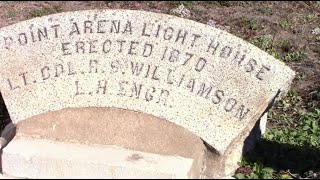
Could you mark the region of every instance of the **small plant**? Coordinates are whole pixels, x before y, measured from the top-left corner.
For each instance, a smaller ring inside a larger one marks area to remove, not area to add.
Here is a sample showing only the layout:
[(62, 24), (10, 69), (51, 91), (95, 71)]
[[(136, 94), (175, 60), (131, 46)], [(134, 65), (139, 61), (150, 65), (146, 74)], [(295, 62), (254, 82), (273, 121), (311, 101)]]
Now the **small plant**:
[(168, 14), (175, 16), (180, 17), (180, 14), (176, 12), (171, 12)]
[(297, 80), (305, 80), (307, 76), (304, 74), (298, 74), (296, 77)]
[(224, 6), (229, 7), (234, 5), (236, 3), (233, 1), (218, 1), (221, 6)]
[(27, 19), (31, 19), (32, 18), (44, 16), (57, 13), (62, 11), (61, 10), (59, 7), (53, 6), (55, 7), (49, 8), (45, 7), (47, 8), (45, 8), (34, 10), (29, 11), (25, 18)]
[(211, 7), (213, 7), (220, 6), (220, 5), (219, 1), (202, 1), (202, 3), (204, 3), (210, 6)]
[(283, 109), (285, 111), (289, 108), (291, 108), (297, 106), (298, 103), (301, 102), (302, 98), (299, 95), (295, 90), (291, 90), (287, 93), (286, 97), (285, 97), (280, 100), (279, 101), (276, 106), (279, 108)]
[(279, 24), (282, 28), (286, 29), (289, 28), (290, 24), (291, 23), (287, 20), (283, 20), (279, 22)]
[[(284, 113), (278, 114), (274, 112), (271, 111), (268, 115), (268, 119), (270, 119), (272, 121), (276, 121), (278, 125), (279, 124), (288, 124), (290, 123), (291, 125), (291, 118), (287, 115), (289, 114)], [(277, 102), (279, 103), (276, 105), (280, 106), (279, 104), (282, 104), (282, 102)]]
[(17, 16), (18, 13), (15, 11), (9, 11), (3, 16), (6, 18), (11, 18)]
[(287, 54), (284, 58), (285, 61), (290, 61), (297, 62), (302, 60), (306, 57), (305, 53), (301, 50), (297, 51), (295, 51)]
[(271, 15), (270, 16), (274, 14), (271, 9), (265, 7), (259, 6), (257, 7), (256, 8), (257, 11), (267, 15)]
[(194, 1), (174, 1), (177, 6), (178, 4), (178, 6), (182, 4), (184, 6), (189, 9), (192, 8), (193, 2)]
[(271, 55), (278, 59), (282, 58), (281, 57), (276, 48), (273, 44), (272, 40), (270, 38), (262, 36), (263, 37), (258, 37), (249, 39), (249, 42), (253, 44), (261, 49), (265, 51)]
[(272, 179), (274, 170), (272, 168), (268, 167), (264, 167), (264, 165), (263, 164), (259, 162), (255, 162), (253, 163), (247, 162), (245, 158), (244, 157), (240, 163), (239, 162), (240, 168), (238, 168), (234, 177), (238, 179)]
[(270, 38), (266, 37), (262, 36), (264, 37), (260, 37), (252, 38), (250, 39), (249, 42), (264, 50), (266, 50), (270, 48), (271, 48), (272, 44), (272, 40)]
[(252, 30), (259, 31), (257, 30), (262, 30), (262, 26), (258, 24), (256, 20), (255, 19), (251, 19), (247, 17), (242, 17), (241, 20), (245, 27)]
[(307, 23), (312, 22), (316, 17), (316, 15), (314, 14), (311, 14), (303, 16), (300, 18), (302, 21), (302, 22)]
[(289, 102), (291, 106), (295, 106), (296, 105), (302, 100), (301, 96), (299, 96), (298, 92), (294, 90), (290, 90), (289, 92), (288, 90), (287, 97), (289, 97)]
[(313, 51), (318, 54), (319, 58), (320, 56), (320, 47), (318, 47)]

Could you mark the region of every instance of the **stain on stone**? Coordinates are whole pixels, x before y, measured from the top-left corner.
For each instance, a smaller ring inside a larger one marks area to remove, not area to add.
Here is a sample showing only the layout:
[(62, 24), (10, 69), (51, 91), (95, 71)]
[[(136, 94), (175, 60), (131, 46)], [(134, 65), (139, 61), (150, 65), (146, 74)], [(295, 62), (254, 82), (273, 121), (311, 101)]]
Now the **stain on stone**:
[(129, 156), (128, 157), (126, 160), (131, 162), (138, 161), (141, 159), (143, 159), (143, 156), (142, 156), (138, 154), (131, 154), (133, 155)]

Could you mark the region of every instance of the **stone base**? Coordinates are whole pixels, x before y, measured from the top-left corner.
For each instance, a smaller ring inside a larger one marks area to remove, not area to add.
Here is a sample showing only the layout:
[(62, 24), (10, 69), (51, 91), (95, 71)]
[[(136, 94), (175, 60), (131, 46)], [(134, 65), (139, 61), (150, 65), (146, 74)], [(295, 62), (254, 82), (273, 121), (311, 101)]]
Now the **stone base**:
[(2, 168), (3, 173), (18, 177), (33, 178), (153, 178), (188, 178), (188, 174), (194, 160), (177, 156), (168, 156), (129, 150), (114, 146), (90, 145), (92, 146), (53, 141), (51, 140), (23, 138), (14, 138), (3, 151), (2, 158), (3, 165)]
[(22, 179), (24, 178), (19, 178), (11, 176), (5, 175), (7, 174), (1, 174), (0, 172), (0, 179)]
[[(242, 153), (253, 147), (256, 140), (255, 135), (260, 132), (252, 131), (249, 136), (250, 129), (235, 139), (224, 155), (220, 155), (194, 134), (181, 127), (162, 119), (146, 114), (117, 109), (101, 108), (84, 108), (74, 109), (70, 108), (58, 111), (47, 113), (28, 119), (17, 125), (16, 134), (12, 141), (3, 149), (2, 158), (2, 172), (12, 176), (24, 178), (138, 178), (219, 178), (230, 177), (238, 167), (237, 162), (241, 160)], [(258, 122), (254, 130), (259, 129)]]

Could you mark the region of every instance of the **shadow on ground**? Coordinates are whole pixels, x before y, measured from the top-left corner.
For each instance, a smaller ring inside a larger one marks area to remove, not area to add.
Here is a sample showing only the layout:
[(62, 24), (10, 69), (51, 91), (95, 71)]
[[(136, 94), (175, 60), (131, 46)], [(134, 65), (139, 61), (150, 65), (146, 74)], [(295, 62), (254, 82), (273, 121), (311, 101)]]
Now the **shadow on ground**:
[(244, 158), (247, 162), (252, 163), (256, 162), (261, 163), (268, 167), (270, 167), (277, 171), (281, 171), (281, 170), (285, 171), (289, 169), (292, 174), (303, 174), (309, 171), (320, 172), (320, 150), (309, 147), (305, 147), (295, 146), (287, 144), (282, 144), (275, 142), (262, 139), (256, 145), (254, 149), (248, 153), (244, 155)]

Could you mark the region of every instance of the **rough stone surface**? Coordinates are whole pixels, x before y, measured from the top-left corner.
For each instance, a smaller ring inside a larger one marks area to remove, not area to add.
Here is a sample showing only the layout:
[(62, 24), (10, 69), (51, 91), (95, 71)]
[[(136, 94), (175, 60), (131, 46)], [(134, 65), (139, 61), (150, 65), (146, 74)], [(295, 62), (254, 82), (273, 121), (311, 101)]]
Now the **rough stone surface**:
[(0, 30), (0, 57), (1, 61), (0, 82), (1, 92), (13, 122), (17, 123), (23, 120), (36, 115), (65, 108), (98, 107), (112, 107), (147, 113), (167, 120), (183, 127), (199, 136), (222, 155), (236, 138), (255, 123), (267, 109), (268, 105), (279, 93), (287, 90), (294, 76), (294, 72), (284, 64), (256, 47), (224, 31), (192, 21), (172, 16), (155, 13), (126, 10), (91, 10), (64, 13), (37, 18), (6, 27)]
[(70, 143), (57, 142), (52, 140), (20, 138), (15, 137), (3, 151), (2, 159), (6, 162), (3, 166), (3, 173), (18, 177), (37, 178), (144, 178), (188, 178), (188, 174), (194, 160), (177, 156), (163, 156), (156, 154), (142, 152), (129, 150), (113, 146), (85, 145)]
[(62, 142), (66, 142), (84, 144), (114, 145), (120, 147), (139, 151), (165, 155), (176, 155), (187, 158), (194, 159), (198, 158), (205, 148), (203, 142), (199, 137), (182, 127), (154, 116), (141, 113), (112, 108), (69, 108), (58, 111), (41, 114), (27, 119), (21, 122), (17, 126), (17, 132), (16, 136), (33, 138), (54, 140)]

